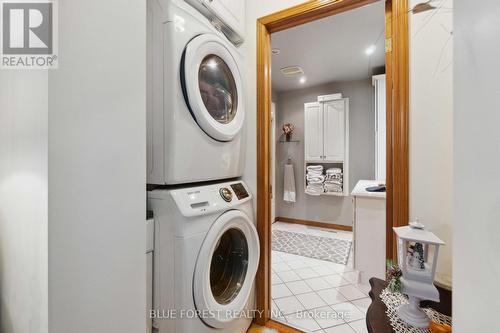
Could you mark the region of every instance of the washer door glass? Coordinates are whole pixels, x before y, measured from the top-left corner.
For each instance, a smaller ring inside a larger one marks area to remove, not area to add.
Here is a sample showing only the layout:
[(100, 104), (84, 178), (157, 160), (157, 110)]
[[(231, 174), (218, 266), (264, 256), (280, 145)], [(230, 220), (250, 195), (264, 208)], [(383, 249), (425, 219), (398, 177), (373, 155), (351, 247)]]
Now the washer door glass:
[(259, 246), (258, 235), (253, 223), (246, 214), (238, 210), (230, 210), (219, 217), (212, 225), (206, 236), (198, 255), (193, 280), (193, 291), (195, 303), (197, 310), (219, 314), (215, 316), (201, 317), (206, 324), (215, 328), (224, 328), (230, 325), (237, 317), (231, 317), (227, 315), (245, 310), (251, 294), (259, 259)]
[(244, 105), (242, 95), (242, 82), (235, 56), (229, 44), (217, 36), (210, 34), (204, 34), (193, 38), (186, 47), (183, 57), (183, 63), (181, 67), (182, 85), (185, 99), (196, 122), (204, 132), (214, 139), (220, 141), (231, 141), (242, 129), (244, 121)]
[(243, 285), (248, 267), (248, 244), (244, 234), (238, 229), (232, 228), (225, 231), (221, 238), (220, 238), (212, 256), (210, 267), (210, 282), (211, 290), (215, 300), (220, 304), (224, 305), (230, 303), (239, 293)]
[(217, 121), (222, 124), (226, 124), (230, 122), (234, 119), (237, 112), (238, 104), (238, 95), (235, 81), (230, 69), (221, 57), (211, 54), (203, 59), (199, 68), (198, 79), (199, 88), (204, 105), (210, 115)]

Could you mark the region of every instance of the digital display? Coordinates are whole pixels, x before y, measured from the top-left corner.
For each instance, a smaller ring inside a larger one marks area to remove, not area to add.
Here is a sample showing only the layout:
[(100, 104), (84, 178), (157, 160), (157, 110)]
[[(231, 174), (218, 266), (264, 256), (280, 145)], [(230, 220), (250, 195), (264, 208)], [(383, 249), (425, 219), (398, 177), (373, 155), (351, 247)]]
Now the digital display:
[(236, 195), (239, 200), (241, 200), (248, 197), (249, 195), (242, 183), (238, 183), (230, 185), (232, 189)]

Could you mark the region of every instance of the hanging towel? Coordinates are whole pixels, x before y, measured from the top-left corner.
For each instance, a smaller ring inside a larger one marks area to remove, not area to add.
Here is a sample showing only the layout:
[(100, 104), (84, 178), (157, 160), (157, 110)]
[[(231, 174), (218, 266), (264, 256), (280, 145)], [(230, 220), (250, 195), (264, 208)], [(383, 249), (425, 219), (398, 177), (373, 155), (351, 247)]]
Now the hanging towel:
[(296, 202), (295, 182), (293, 165), (291, 164), (285, 164), (284, 171), (284, 191), (283, 198), (285, 202)]

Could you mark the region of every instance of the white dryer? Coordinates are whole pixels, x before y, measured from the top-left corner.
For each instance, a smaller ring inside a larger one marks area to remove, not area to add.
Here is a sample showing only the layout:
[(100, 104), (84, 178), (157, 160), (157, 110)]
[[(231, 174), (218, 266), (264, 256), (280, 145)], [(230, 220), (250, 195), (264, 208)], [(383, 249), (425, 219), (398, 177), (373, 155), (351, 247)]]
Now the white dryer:
[(154, 310), (152, 314), (154, 325), (161, 333), (245, 333), (251, 323), (255, 302), (254, 281), (259, 259), (259, 240), (252, 213), (252, 198), (245, 184), (241, 180), (211, 185), (165, 190), (155, 190), (148, 192), (148, 208), (154, 212), (155, 232)]
[(244, 127), (245, 117), (243, 83), (239, 66), (240, 62), (236, 48), (226, 39), (224, 35), (211, 26), (207, 19), (184, 1), (148, 0), (148, 27), (147, 126), (148, 144), (147, 148), (148, 174), (148, 184), (180, 184), (231, 178), (242, 176), (245, 152)]

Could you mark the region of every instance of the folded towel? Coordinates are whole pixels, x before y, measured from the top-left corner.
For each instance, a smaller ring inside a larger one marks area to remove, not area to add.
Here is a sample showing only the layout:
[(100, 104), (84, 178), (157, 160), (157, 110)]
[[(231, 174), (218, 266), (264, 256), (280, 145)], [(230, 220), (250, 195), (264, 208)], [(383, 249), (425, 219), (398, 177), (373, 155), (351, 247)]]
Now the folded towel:
[(310, 183), (323, 183), (324, 179), (324, 176), (309, 176), (309, 174), (306, 178), (307, 182)]
[(337, 185), (342, 186), (343, 184), (344, 183), (340, 180), (325, 180), (324, 184), (327, 185)]
[(295, 184), (294, 173), (293, 165), (291, 164), (285, 164), (284, 171), (284, 189), (283, 200), (287, 202), (296, 202)]
[(341, 174), (342, 172), (343, 171), (339, 168), (330, 168), (326, 170), (326, 174)]
[(310, 165), (306, 167), (306, 170), (309, 171), (316, 171), (323, 172), (323, 166), (319, 165)]
[(327, 192), (342, 192), (343, 190), (341, 186), (337, 185), (329, 184), (325, 184), (324, 186), (324, 190)]

